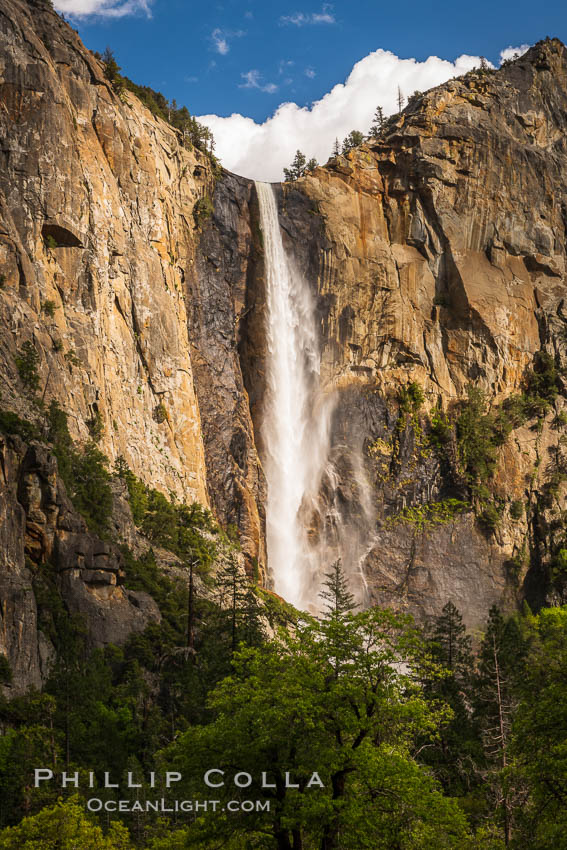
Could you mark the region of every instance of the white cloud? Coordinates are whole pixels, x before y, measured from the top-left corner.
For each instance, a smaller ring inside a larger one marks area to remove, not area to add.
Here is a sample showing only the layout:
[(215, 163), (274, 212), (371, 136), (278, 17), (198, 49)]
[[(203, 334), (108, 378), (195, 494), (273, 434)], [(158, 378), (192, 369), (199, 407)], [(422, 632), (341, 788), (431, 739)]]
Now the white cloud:
[(309, 67), (304, 70), (305, 77), (306, 75), (309, 79), (313, 79), (316, 75), (316, 73), (314, 69), (310, 67)]
[(254, 69), (242, 74), (241, 75), (245, 82), (239, 85), (240, 88), (254, 88), (267, 93), (273, 93), (277, 90), (278, 86), (273, 83), (261, 84), (261, 75), (259, 71)]
[(226, 39), (223, 35), (221, 29), (216, 29), (211, 33), (211, 37), (215, 49), (219, 54), (224, 55), (229, 52), (229, 48), (228, 43)]
[(295, 13), (288, 16), (281, 16), (279, 20), (281, 24), (292, 24), (298, 26), (302, 26), (309, 22), (309, 17), (303, 13)]
[(118, 18), (141, 13), (151, 18), (151, 6), (152, 0), (54, 0), (54, 6), (57, 11), (69, 16), (79, 18), (94, 16), (110, 18)]
[(229, 52), (230, 48), (228, 41), (229, 38), (239, 38), (246, 34), (241, 30), (236, 31), (226, 30), (222, 30), (219, 28), (215, 28), (211, 34), (211, 39), (213, 43), (213, 47), (215, 51), (222, 55), (225, 55)]
[(500, 64), (505, 61), (513, 59), (516, 56), (521, 56), (532, 46), (527, 44), (523, 44), (517, 47), (510, 46), (500, 52)]
[(324, 4), (321, 12), (312, 15), (312, 23), (323, 23), (332, 24), (336, 23), (335, 17), (332, 13), (332, 6), (328, 4)]
[(303, 26), (309, 24), (335, 24), (336, 20), (332, 11), (333, 7), (329, 4), (324, 4), (320, 12), (316, 13), (312, 13), (296, 12), (290, 15), (279, 17), (280, 24), (285, 25), (289, 24), (297, 26)]
[[(345, 83), (338, 84), (320, 100), (309, 106), (301, 107), (294, 103), (282, 103), (271, 117), (261, 124), (239, 114), (223, 117), (207, 115), (198, 118), (214, 132), (217, 152), (226, 168), (246, 177), (269, 181), (281, 180), (283, 167), (289, 165), (297, 148), (301, 149), (309, 158), (315, 156), (321, 163), (327, 160), (336, 137), (342, 139), (354, 128), (366, 133), (371, 125), (376, 106), (381, 105), (386, 115), (397, 112), (397, 90), (399, 85), (404, 95), (409, 96), (416, 90), (424, 91), (480, 65), (480, 58), (464, 55), (452, 62), (433, 56), (422, 62), (412, 59), (402, 59), (390, 52), (380, 49), (370, 54), (355, 64)], [(245, 80), (244, 87), (274, 92), (276, 87), (262, 86), (260, 73), (255, 70), (242, 75)]]

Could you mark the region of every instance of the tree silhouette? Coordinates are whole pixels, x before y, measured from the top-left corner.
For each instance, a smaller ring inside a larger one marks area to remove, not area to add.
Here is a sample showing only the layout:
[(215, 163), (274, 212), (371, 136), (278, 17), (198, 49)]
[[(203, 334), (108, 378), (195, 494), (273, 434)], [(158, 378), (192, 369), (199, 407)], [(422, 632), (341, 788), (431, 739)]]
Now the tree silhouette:
[(372, 137), (374, 136), (378, 136), (381, 132), (385, 122), (382, 106), (377, 106), (374, 116), (372, 124), (369, 131), (369, 135)]

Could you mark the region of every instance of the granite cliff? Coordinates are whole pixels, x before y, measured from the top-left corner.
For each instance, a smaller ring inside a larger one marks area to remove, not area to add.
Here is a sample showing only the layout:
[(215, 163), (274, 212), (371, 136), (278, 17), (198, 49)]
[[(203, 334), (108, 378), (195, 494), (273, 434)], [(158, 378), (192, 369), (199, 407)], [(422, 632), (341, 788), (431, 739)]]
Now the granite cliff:
[[(369, 551), (364, 565), (370, 600), (432, 614), (443, 598), (451, 598), (474, 627), (492, 603), (511, 607), (526, 595), (532, 605), (557, 596), (553, 559), (561, 545), (564, 463), (562, 458), (565, 350), (565, 293), (567, 52), (558, 40), (546, 40), (497, 72), (475, 71), (424, 94), (415, 93), (401, 115), (392, 117), (378, 137), (281, 190), (280, 216), (287, 243), (309, 280), (316, 281), (325, 382), (338, 393), (333, 443), (344, 480), (339, 492), (342, 512), (361, 520), (360, 494), (350, 486), (356, 458), (362, 455), (379, 525), (366, 530)], [(509, 422), (509, 433), (498, 450), (494, 475), (485, 481), (499, 517), (488, 530), (474, 518), (483, 510), (457, 512), (447, 523), (430, 520), (452, 498), (476, 503), (459, 468), (459, 446), (449, 444), (441, 454), (424, 443), (422, 428), (430, 430), (434, 407), (453, 417), (469, 386), (479, 386), (494, 409), (526, 390), (531, 369), (544, 361), (558, 372), (547, 409), (528, 404), (528, 413)], [(424, 392), (424, 403), (416, 416), (400, 410), (400, 393), (414, 381)]]
[[(339, 480), (322, 491), (318, 515), (304, 517), (314, 541), (326, 533), (326, 515), (337, 510), (364, 545), (368, 601), (403, 607), (423, 618), (451, 599), (475, 628), (493, 603), (511, 609), (527, 597), (531, 604), (562, 599), (562, 517), (567, 461), (563, 458), (565, 334), (567, 52), (560, 42), (548, 39), (496, 73), (477, 71), (411, 99), (403, 113), (388, 120), (380, 136), (277, 191), (285, 243), (313, 288), (319, 324), (324, 387), (336, 397), (330, 449)], [(184, 145), (179, 133), (147, 110), (132, 93), (115, 93), (97, 60), (46, 3), (0, 0), (0, 356), (2, 407), (30, 420), (39, 417), (17, 363), (28, 342), (38, 355), (39, 397), (44, 406), (55, 400), (67, 412), (72, 439), (85, 443), (97, 431), (98, 446), (113, 463), (120, 456), (140, 479), (181, 500), (209, 505), (221, 524), (238, 526), (245, 562), (268, 582), (264, 534), (265, 487), (260, 432), (264, 388), (265, 316), (263, 251), (254, 183), (215, 168), (207, 155)], [(124, 589), (116, 543), (95, 536), (69, 503), (54, 457), (42, 441), (2, 437), (0, 650), (8, 656), (20, 686), (39, 684), (49, 665), (50, 644), (37, 623), (32, 572), (48, 559), (54, 564), (68, 609), (86, 615), (94, 643), (115, 642), (159, 616), (151, 599)], [(524, 396), (522, 415), (510, 416), (486, 482), (471, 481), (455, 427), (470, 384), (484, 390), (484, 430), (511, 397)], [(129, 519), (114, 526), (114, 538), (136, 534)], [(535, 390), (535, 377), (552, 372), (551, 385)], [(199, 215), (199, 201), (212, 200), (212, 215)], [(115, 513), (129, 511), (117, 490)]]

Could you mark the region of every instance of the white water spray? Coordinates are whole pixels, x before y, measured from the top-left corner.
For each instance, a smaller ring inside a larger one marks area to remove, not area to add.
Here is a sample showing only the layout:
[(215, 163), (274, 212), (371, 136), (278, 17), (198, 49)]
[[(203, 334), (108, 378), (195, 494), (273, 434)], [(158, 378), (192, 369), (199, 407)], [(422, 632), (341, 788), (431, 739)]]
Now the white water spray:
[[(323, 576), (337, 556), (349, 558), (349, 573), (355, 563), (359, 577), (354, 583), (360, 585), (360, 551), (351, 534), (346, 535), (336, 498), (338, 475), (329, 458), (331, 423), (336, 401), (335, 393), (324, 393), (320, 385), (320, 354), (313, 298), (308, 284), (284, 249), (279, 223), (276, 199), (271, 184), (256, 183), (263, 236), (267, 318), (266, 325), (267, 345), (266, 386), (262, 426), (262, 439), (265, 451), (264, 465), (268, 488), (267, 512), (266, 516), (268, 563), (275, 591), (297, 607), (316, 611)], [(353, 587), (361, 602), (364, 593)]]
[(319, 357), (312, 299), (307, 284), (293, 267), (283, 248), (275, 196), (270, 184), (256, 183), (259, 202), (264, 246), (267, 312), (267, 383), (262, 435), (266, 450), (265, 469), (268, 486), (267, 519), (267, 537), (268, 561), (276, 592), (297, 606), (308, 604), (305, 557), (307, 549), (306, 535), (299, 516), (302, 501), (316, 471), (318, 454), (325, 455), (328, 441), (325, 424), (313, 434), (311, 406), (314, 386), (318, 383)]

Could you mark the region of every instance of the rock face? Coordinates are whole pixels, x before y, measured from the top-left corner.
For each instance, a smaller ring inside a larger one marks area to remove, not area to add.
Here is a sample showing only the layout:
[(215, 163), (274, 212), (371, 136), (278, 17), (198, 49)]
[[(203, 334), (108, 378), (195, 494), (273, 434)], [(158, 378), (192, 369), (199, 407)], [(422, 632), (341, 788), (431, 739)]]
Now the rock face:
[(46, 447), (36, 442), (27, 446), (17, 437), (0, 439), (0, 461), (2, 472), (2, 491), (0, 495), (2, 566), (0, 573), (1, 622), (0, 651), (9, 659), (14, 681), (12, 694), (32, 686), (40, 687), (54, 658), (54, 648), (39, 623), (41, 588), (47, 580), (57, 588), (70, 615), (77, 614), (84, 617), (91, 646), (103, 646), (109, 643), (122, 644), (130, 633), (143, 630), (149, 623), (160, 621), (159, 609), (151, 597), (144, 592), (127, 590), (122, 586), (121, 556), (117, 547), (89, 533), (83, 520), (71, 506), (59, 477), (55, 458)]
[[(496, 404), (520, 390), (538, 352), (548, 352), (558, 369), (565, 367), (565, 278), (567, 215), (567, 55), (562, 43), (549, 39), (497, 73), (474, 72), (412, 99), (403, 113), (389, 120), (380, 135), (300, 180), (277, 188), (284, 244), (314, 289), (320, 331), (323, 387), (335, 397), (330, 456), (337, 480), (322, 487), (320, 517), (306, 517), (314, 543), (325, 531), (325, 516), (334, 511), (356, 537), (368, 602), (397, 605), (419, 616), (434, 614), (451, 598), (472, 627), (481, 624), (491, 603), (511, 608), (526, 597), (535, 603), (562, 598), (561, 586), (551, 581), (564, 501), (562, 477), (550, 488), (550, 460), (563, 469), (561, 394), (548, 414), (515, 429), (502, 448), (490, 490), (499, 501), (501, 521), (490, 535), (476, 522), (454, 445), (443, 459), (426, 441), (431, 407), (451, 414), (473, 382)], [(100, 447), (111, 461), (122, 455), (134, 473), (157, 489), (211, 506), (221, 524), (238, 526), (249, 570), (266, 577), (262, 420), (266, 346), (263, 250), (256, 193), (250, 180), (214, 171), (208, 156), (185, 148), (176, 130), (150, 113), (130, 92), (118, 97), (104, 76), (102, 66), (44, 0), (0, 0), (0, 332), (1, 406), (29, 419), (38, 416), (16, 363), (26, 342), (39, 354), (39, 401), (57, 400), (68, 413), (73, 438), (81, 443), (102, 426)], [(153, 603), (123, 590), (117, 549), (89, 534), (62, 491), (54, 460), (43, 446), (4, 441), (0, 509), (2, 640), (20, 685), (41, 684), (52, 650), (38, 626), (32, 571), (50, 562), (69, 610), (87, 615), (93, 643), (118, 642), (157, 616)], [(400, 415), (399, 393), (416, 381), (426, 397), (421, 411)], [(196, 225), (195, 203), (213, 199), (213, 215)], [(461, 505), (436, 523), (430, 517), (450, 499)], [(116, 516), (116, 537), (133, 536), (129, 520)]]
[[(538, 352), (548, 352), (559, 369), (565, 367), (566, 159), (567, 53), (560, 41), (547, 40), (496, 73), (476, 71), (412, 99), (403, 113), (390, 119), (380, 136), (280, 190), (280, 220), (286, 244), (315, 291), (320, 319), (323, 381), (327, 391), (337, 394), (331, 457), (341, 479), (334, 496), (322, 492), (323, 513), (333, 505), (367, 542), (368, 553), (361, 567), (367, 580), (367, 601), (401, 606), (420, 616), (433, 614), (449, 599), (459, 606), (470, 626), (479, 626), (492, 603), (509, 609), (524, 595), (539, 605), (549, 588), (544, 558), (523, 557), (527, 547), (541, 551), (529, 523), (549, 482), (548, 458), (555, 457), (562, 436), (557, 414), (563, 399), (536, 426), (517, 428), (503, 447), (494, 481), (488, 483), (503, 513), (498, 529), (488, 535), (466, 510), (439, 524), (415, 521), (417, 505), (423, 515), (448, 499), (468, 500), (469, 496), (456, 462), (445, 465), (420, 436), (432, 407), (451, 412), (470, 384), (481, 387), (494, 405), (525, 388), (526, 374)], [(400, 418), (396, 395), (413, 381), (424, 390), (425, 404), (413, 424)], [(253, 410), (257, 424), (261, 417), (262, 376), (245, 367), (251, 397), (261, 400)], [(249, 326), (255, 342), (250, 349), (261, 352), (261, 321)], [(527, 505), (523, 519), (509, 517), (512, 501)], [(363, 501), (371, 498), (371, 521)], [(545, 538), (553, 522), (536, 533)]]
[[(253, 184), (248, 180), (226, 173), (217, 186), (214, 197), (214, 211), (201, 236), (195, 271), (188, 284), (189, 320), (192, 359), (202, 424), (202, 435), (207, 461), (207, 477), (212, 504), (223, 521), (239, 527), (243, 549), (254, 561), (261, 573), (265, 574), (266, 557), (264, 539), (265, 482), (257, 451), (251, 415), (251, 402), (244, 385), (238, 342), (247, 336), (241, 329), (250, 314), (256, 315), (256, 307), (249, 299), (261, 262), (256, 209), (253, 200)], [(256, 367), (260, 359), (253, 358)]]
[(0, 180), (2, 296), (2, 370), (5, 381), (4, 400), (21, 395), (12, 355), (29, 338), (40, 352), (41, 385), (48, 399), (54, 397), (73, 412), (72, 428), (75, 438), (88, 438), (88, 422), (99, 416), (104, 432), (101, 446), (111, 459), (123, 454), (133, 471), (182, 496), (207, 502), (207, 484), (199, 415), (191, 366), (184, 285), (194, 263), (195, 241), (192, 206), (211, 184), (210, 166), (203, 156), (183, 149), (175, 133), (126, 94), (121, 101), (104, 78), (100, 64), (85, 50), (75, 33), (43, 4), (2, 3), (0, 65), (2, 172)]
[[(118, 97), (105, 78), (101, 64), (84, 48), (75, 32), (42, 1), (0, 3), (0, 81), (2, 157), (0, 180), (0, 274), (0, 349), (4, 404), (25, 414), (27, 409), (15, 366), (17, 351), (29, 340), (39, 353), (40, 389), (46, 403), (55, 397), (70, 414), (72, 436), (85, 441), (94, 422), (104, 427), (100, 447), (111, 460), (122, 455), (134, 473), (152, 485), (186, 500), (214, 505), (222, 522), (241, 522), (247, 555), (263, 564), (262, 522), (258, 507), (261, 479), (235, 347), (236, 321), (246, 283), (246, 202), (251, 183), (235, 178), (216, 193), (221, 222), (230, 241), (229, 255), (215, 258), (212, 236), (203, 240), (208, 257), (198, 250), (200, 235), (193, 214), (196, 201), (214, 192), (215, 182), (209, 157), (184, 147), (177, 131), (147, 111), (128, 91)], [(234, 481), (224, 469), (231, 452), (242, 456), (243, 440), (250, 452), (245, 471), (233, 461)], [(222, 294), (216, 283), (219, 262), (229, 266)], [(225, 429), (217, 444), (216, 429), (221, 418)], [(194, 361), (202, 383), (196, 387)], [(209, 421), (201, 422), (200, 404)]]

